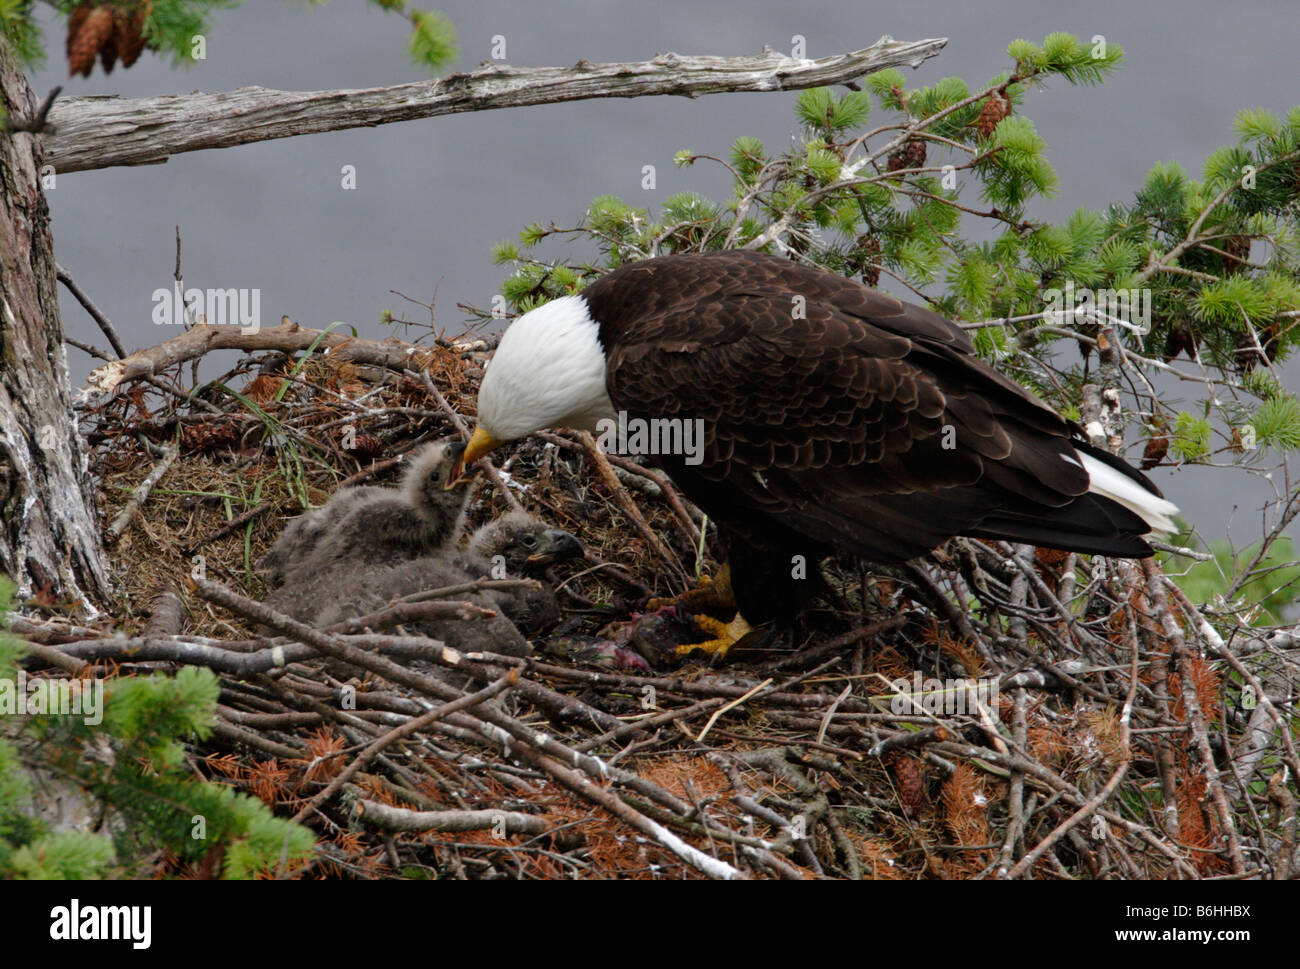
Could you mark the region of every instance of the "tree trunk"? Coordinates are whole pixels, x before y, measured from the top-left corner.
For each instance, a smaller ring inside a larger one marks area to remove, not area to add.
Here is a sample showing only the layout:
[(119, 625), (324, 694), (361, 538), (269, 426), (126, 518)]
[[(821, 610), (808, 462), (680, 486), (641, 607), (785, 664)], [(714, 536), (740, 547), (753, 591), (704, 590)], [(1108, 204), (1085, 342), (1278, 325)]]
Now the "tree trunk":
[[(43, 151), (35, 135), (0, 130), (0, 572), (17, 581), (20, 598), (40, 594), (45, 601), (55, 600), (92, 615), (105, 600), (110, 585), (83, 453), (72, 408), (63, 331), (58, 311), (55, 264), (47, 203), (40, 183)], [(31, 118), (37, 102), (26, 80), (0, 40), (0, 104), (9, 118)]]

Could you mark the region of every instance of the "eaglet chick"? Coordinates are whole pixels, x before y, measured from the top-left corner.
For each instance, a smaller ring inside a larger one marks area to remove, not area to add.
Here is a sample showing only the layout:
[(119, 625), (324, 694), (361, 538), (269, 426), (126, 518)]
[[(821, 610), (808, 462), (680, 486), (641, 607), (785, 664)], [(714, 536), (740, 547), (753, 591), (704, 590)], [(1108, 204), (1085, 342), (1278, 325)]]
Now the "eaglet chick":
[(285, 584), (293, 573), (300, 571), (315, 577), (344, 561), (354, 566), (375, 563), (391, 563), (414, 557), (454, 540), (462, 530), (467, 490), (444, 488), (448, 473), (464, 449), (463, 443), (432, 443), (412, 456), (399, 488), (361, 486), (339, 489), (326, 504), (290, 521), (260, 564), (267, 574), (267, 585), (273, 589)]

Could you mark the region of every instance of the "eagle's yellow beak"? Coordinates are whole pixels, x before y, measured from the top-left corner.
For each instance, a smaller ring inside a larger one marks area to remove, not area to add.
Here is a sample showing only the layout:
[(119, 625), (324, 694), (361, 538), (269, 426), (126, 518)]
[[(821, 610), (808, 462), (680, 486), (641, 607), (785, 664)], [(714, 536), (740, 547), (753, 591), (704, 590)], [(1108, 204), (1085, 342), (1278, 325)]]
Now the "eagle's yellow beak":
[(480, 426), (474, 432), (463, 453), (453, 466), (446, 483), (445, 488), (451, 488), (461, 479), (467, 467), (488, 454), (502, 443), (494, 438)]

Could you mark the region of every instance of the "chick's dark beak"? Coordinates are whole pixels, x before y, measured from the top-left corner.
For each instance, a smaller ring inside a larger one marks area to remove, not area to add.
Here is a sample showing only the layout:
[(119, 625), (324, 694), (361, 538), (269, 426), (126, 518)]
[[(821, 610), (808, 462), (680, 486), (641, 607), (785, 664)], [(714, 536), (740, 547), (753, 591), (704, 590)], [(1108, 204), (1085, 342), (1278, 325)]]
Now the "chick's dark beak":
[(464, 456), (467, 446), (464, 442), (455, 442), (447, 446), (447, 453), (453, 462), (444, 485), (444, 489), (450, 489), (463, 476), (465, 468)]
[(536, 551), (525, 560), (530, 564), (548, 565), (556, 562), (583, 557), (584, 548), (581, 542), (570, 533), (561, 529), (547, 529), (540, 538)]
[(486, 455), (501, 444), (479, 426), (475, 431), (467, 445), (462, 443), (453, 446), (459, 449), (456, 460), (448, 476), (445, 487), (449, 489), (457, 484), (464, 474), (467, 467)]

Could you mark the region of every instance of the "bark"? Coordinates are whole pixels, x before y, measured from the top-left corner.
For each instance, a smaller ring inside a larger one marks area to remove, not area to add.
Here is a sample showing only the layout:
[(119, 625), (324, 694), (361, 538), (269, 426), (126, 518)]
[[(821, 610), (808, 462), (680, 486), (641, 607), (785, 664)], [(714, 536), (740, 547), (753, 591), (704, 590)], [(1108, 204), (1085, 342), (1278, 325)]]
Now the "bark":
[[(58, 312), (56, 270), (47, 204), (40, 184), (42, 149), (27, 132), (0, 133), (0, 571), (17, 581), (20, 598), (42, 593), (92, 615), (109, 591), (108, 574), (92, 502), (86, 465), (73, 414), (62, 325)], [(0, 40), (0, 104), (9, 118), (30, 118), (37, 109), (36, 98)]]
[(435, 80), (371, 89), (289, 92), (251, 87), (213, 94), (201, 93), (134, 99), (112, 97), (74, 98), (55, 102), (48, 118), (54, 130), (46, 136), (49, 161), (61, 172), (166, 162), (173, 154), (349, 128), (384, 124), (456, 113), (598, 98), (662, 95), (694, 96), (719, 92), (791, 90), (853, 82), (866, 74), (890, 67), (916, 66), (945, 47), (946, 37), (901, 43), (887, 36), (865, 49), (818, 59), (795, 59), (767, 50), (756, 56), (737, 57), (661, 55), (647, 62), (593, 64), (582, 61), (572, 67), (516, 68), (495, 64)]
[(327, 332), (303, 327), (285, 317), (279, 326), (255, 329), (200, 323), (164, 342), (102, 365), (91, 372), (84, 387), (78, 393), (78, 406), (97, 406), (108, 402), (125, 383), (154, 375), (178, 364), (198, 358), (211, 351), (231, 349), (252, 352), (277, 350), (290, 354), (308, 351), (313, 347), (335, 360), (386, 367), (398, 371), (417, 368), (429, 350), (392, 337), (379, 341), (351, 336), (349, 332), (340, 330)]

